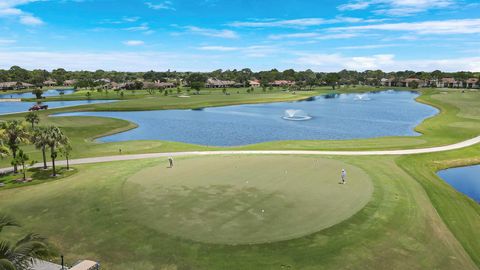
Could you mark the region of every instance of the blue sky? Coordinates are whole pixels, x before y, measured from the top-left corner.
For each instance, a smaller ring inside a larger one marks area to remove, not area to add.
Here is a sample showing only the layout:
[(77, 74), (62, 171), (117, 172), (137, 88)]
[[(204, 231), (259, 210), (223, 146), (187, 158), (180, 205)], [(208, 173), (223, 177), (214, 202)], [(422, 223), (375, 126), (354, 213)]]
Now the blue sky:
[(430, 71), (436, 69), (451, 71), (465, 70), (480, 71), (480, 2), (476, 0), (306, 0), (169, 0), (133, 0), (0, 0), (0, 68), (8, 68), (12, 65), (19, 65), (28, 69), (39, 68), (51, 69), (62, 67), (72, 70), (108, 70), (141, 71), (151, 70), (208, 71), (216, 69), (239, 69), (247, 67), (256, 70), (293, 68), (298, 70), (311, 69), (317, 71), (337, 71), (345, 68), (358, 70), (379, 69), (390, 71), (410, 69)]

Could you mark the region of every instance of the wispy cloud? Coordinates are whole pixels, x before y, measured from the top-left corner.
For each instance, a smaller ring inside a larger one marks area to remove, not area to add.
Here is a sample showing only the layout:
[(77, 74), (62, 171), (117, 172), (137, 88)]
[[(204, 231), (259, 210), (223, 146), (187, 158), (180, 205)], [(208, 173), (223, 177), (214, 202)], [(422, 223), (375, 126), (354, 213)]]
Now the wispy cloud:
[(307, 27), (318, 26), (327, 24), (344, 23), (358, 23), (362, 22), (367, 23), (381, 22), (387, 19), (365, 19), (359, 18), (338, 16), (334, 19), (314, 18), (303, 18), (287, 20), (274, 20), (270, 19), (253, 21), (238, 21), (227, 24), (233, 27), (242, 27), (261, 28), (274, 27), (297, 28), (303, 28)]
[(145, 44), (145, 42), (140, 40), (127, 40), (129, 41), (124, 41), (123, 44), (127, 46), (140, 46)]
[(99, 22), (101, 24), (119, 24), (132, 23), (136, 22), (141, 18), (137, 16), (133, 17), (122, 17), (122, 18), (118, 20), (114, 20), (106, 19)]
[(0, 45), (10, 45), (16, 43), (16, 40), (10, 39), (0, 39)]
[(137, 26), (135, 26), (123, 28), (123, 30), (136, 32), (137, 31), (149, 31), (150, 29), (148, 23), (143, 23)]
[(350, 57), (339, 54), (319, 54), (313, 53), (311, 54), (302, 54), (291, 63), (299, 64), (303, 68), (312, 68), (321, 71), (336, 71), (344, 69), (359, 70), (366, 70), (381, 69), (385, 71), (411, 70), (422, 71), (432, 71), (438, 69), (446, 71), (456, 71), (461, 70), (476, 71), (480, 71), (480, 57), (466, 58), (423, 59), (407, 60), (396, 59), (395, 55), (391, 54), (382, 54)]
[(373, 49), (384, 48), (402, 46), (399, 44), (373, 44), (369, 45), (365, 45), (351, 46), (346, 46), (338, 47), (338, 49), (345, 50), (359, 50), (366, 49), (364, 50)]
[(476, 34), (480, 33), (480, 19), (463, 19), (461, 20), (426, 21), (422, 22), (400, 23), (378, 24), (332, 28), (330, 30), (343, 31), (347, 30), (350, 31), (363, 31), (370, 30), (393, 31), (412, 32), (418, 34), (436, 34), (440, 35), (451, 34)]
[(5, 16), (14, 17), (18, 18), (18, 21), (22, 24), (29, 26), (37, 26), (45, 23), (39, 18), (29, 13), (25, 12), (18, 8), (19, 6), (34, 2), (41, 1), (39, 0), (7, 0), (3, 1), (0, 1), (0, 17)]
[[(201, 46), (196, 49), (204, 51), (221, 52), (219, 53), (228, 52), (232, 52), (239, 53), (244, 56), (257, 58), (261, 57), (265, 57), (280, 51), (280, 48), (276, 46), (262, 45), (253, 45), (244, 47), (224, 46)], [(284, 52), (286, 50), (281, 50)]]
[(358, 36), (358, 34), (352, 33), (344, 33), (332, 34), (330, 33), (328, 34), (316, 32), (307, 32), (305, 33), (299, 33), (283, 34), (279, 34), (269, 35), (268, 38), (271, 39), (275, 40), (286, 39), (299, 39), (306, 38), (318, 40), (340, 39), (344, 39), (353, 38)]
[(208, 51), (213, 51), (224, 52), (235, 51), (239, 50), (239, 47), (235, 47), (221, 46), (202, 46), (198, 48), (199, 50)]
[(174, 11), (177, 10), (173, 7), (173, 3), (170, 1), (166, 1), (159, 3), (145, 2), (146, 5), (150, 8), (156, 10), (170, 10)]
[(203, 28), (195, 26), (185, 26), (184, 29), (186, 30), (190, 33), (196, 34), (204, 36), (231, 39), (235, 39), (239, 37), (237, 33), (231, 30), (221, 29), (222, 30), (215, 29)]
[(369, 8), (373, 9), (374, 13), (395, 16), (408, 16), (423, 12), (434, 9), (440, 9), (452, 6), (457, 2), (454, 0), (357, 0), (338, 6), (339, 11), (359, 10), (363, 10)]

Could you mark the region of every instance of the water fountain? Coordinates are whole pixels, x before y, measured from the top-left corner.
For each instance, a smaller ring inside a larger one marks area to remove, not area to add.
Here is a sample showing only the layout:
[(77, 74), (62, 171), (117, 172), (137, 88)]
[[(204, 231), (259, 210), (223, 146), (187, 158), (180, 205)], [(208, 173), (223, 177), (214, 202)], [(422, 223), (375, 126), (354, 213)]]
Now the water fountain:
[(305, 112), (301, 110), (287, 109), (289, 110), (285, 110), (285, 114), (284, 115), (282, 118), (285, 120), (296, 121), (303, 121), (312, 119), (312, 117), (305, 113)]
[(363, 101), (367, 101), (371, 100), (367, 93), (363, 94), (357, 94), (354, 99), (356, 100)]

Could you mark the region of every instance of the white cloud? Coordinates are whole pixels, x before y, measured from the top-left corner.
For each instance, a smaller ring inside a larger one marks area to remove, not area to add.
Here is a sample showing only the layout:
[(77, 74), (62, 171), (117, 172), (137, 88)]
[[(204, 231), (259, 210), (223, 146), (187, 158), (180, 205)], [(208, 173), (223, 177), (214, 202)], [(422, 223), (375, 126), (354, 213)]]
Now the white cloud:
[(434, 9), (440, 9), (449, 7), (455, 4), (457, 0), (357, 0), (338, 6), (339, 11), (357, 10), (361, 10), (369, 8), (373, 8), (376, 14), (382, 14), (394, 16), (408, 16), (423, 12)]
[(472, 71), (476, 72), (480, 71), (480, 57), (443, 59), (426, 59), (404, 60), (397, 60), (393, 54), (385, 54), (366, 56), (344, 56), (340, 54), (314, 54), (301, 54), (293, 63), (298, 64), (300, 69), (310, 68), (314, 70), (323, 71), (336, 71), (344, 69), (360, 70), (368, 70), (381, 69), (385, 71), (411, 70), (420, 71), (432, 71), (438, 69), (444, 71)]
[(367, 49), (371, 49), (386, 48), (391, 47), (402, 46), (399, 44), (373, 44), (369, 45), (365, 45), (351, 46), (347, 46), (339, 47), (336, 49), (348, 50), (352, 50)]
[(140, 24), (141, 25), (131, 27), (123, 28), (123, 30), (130, 31), (134, 31), (132, 32), (139, 31), (148, 31), (150, 29), (148, 23), (144, 23)]
[(279, 34), (271, 35), (267, 38), (275, 40), (286, 39), (296, 39), (307, 38), (317, 40), (339, 39), (345, 39), (352, 38), (358, 36), (358, 34), (350, 33), (349, 33), (327, 34), (314, 32), (306, 32), (308, 33), (303, 33), (283, 34)]
[(210, 51), (218, 51), (222, 52), (235, 51), (239, 49), (238, 47), (234, 47), (220, 46), (203, 46), (198, 48), (199, 50)]
[(35, 26), (38, 25), (42, 25), (44, 22), (40, 19), (31, 15), (24, 15), (20, 17), (20, 23), (24, 24), (25, 25)]
[(16, 40), (8, 39), (0, 39), (0, 45), (10, 45), (16, 43)]
[(214, 29), (202, 28), (194, 26), (187, 26), (185, 27), (184, 27), (187, 31), (191, 33), (200, 35), (205, 36), (223, 38), (230, 39), (234, 39), (239, 37), (237, 33), (233, 31), (229, 30), (220, 30)]
[(333, 28), (330, 30), (338, 30), (342, 31), (349, 30), (373, 30), (392, 31), (413, 32), (419, 34), (476, 34), (480, 33), (480, 19), (463, 19), (459, 20), (428, 21), (421, 22), (401, 23), (378, 24), (355, 26)]
[(217, 69), (219, 67), (211, 62), (213, 56), (206, 56), (184, 53), (178, 54), (170, 52), (129, 52), (121, 51), (99, 52), (59, 52), (37, 51), (0, 51), (0, 69), (7, 69), (14, 65), (18, 65), (27, 69), (43, 69), (50, 70), (62, 67), (69, 70), (87, 70), (94, 71), (100, 69), (106, 70), (133, 71), (163, 70), (172, 69), (183, 71), (204, 71)]
[(198, 50), (215, 52), (222, 53), (230, 52), (239, 54), (243, 57), (251, 57), (255, 58), (266, 57), (281, 51), (285, 53), (285, 50), (280, 50), (280, 48), (276, 46), (262, 45), (253, 45), (251, 46), (242, 47), (222, 46), (202, 46), (197, 48)]
[(20, 23), (30, 26), (37, 26), (45, 23), (41, 19), (29, 13), (27, 13), (16, 7), (26, 4), (39, 1), (41, 0), (2, 0), (0, 3), (0, 16), (18, 17)]
[(150, 8), (156, 10), (170, 10), (174, 11), (177, 10), (173, 7), (173, 3), (170, 1), (163, 1), (165, 2), (155, 4), (151, 2), (145, 2), (146, 5)]
[(233, 27), (247, 27), (256, 28), (277, 27), (298, 28), (302, 28), (323, 25), (327, 24), (344, 23), (357, 23), (364, 22), (368, 23), (379, 22), (386, 20), (384, 19), (366, 19), (351, 17), (346, 17), (338, 16), (334, 19), (312, 18), (305, 18), (286, 20), (268, 20), (246, 21), (238, 21), (227, 24)]
[(140, 46), (145, 44), (144, 41), (138, 40), (127, 40), (129, 41), (125, 41), (122, 43), (128, 46)]

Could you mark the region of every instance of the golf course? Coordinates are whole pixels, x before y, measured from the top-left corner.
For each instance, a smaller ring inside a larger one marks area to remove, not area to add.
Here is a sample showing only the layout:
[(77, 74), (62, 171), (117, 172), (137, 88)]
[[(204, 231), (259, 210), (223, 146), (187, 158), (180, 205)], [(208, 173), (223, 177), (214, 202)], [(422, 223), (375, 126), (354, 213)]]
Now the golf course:
[[(53, 109), (39, 112), (39, 125), (56, 125), (66, 132), (73, 146), (70, 157), (73, 170), (66, 170), (64, 158), (59, 156), (60, 178), (35, 178), (38, 168), (30, 168), (27, 175), (33, 178), (32, 182), (16, 184), (12, 175), (8, 173), (0, 178), (6, 185), (0, 188), (0, 205), (2, 210), (23, 225), (20, 229), (6, 230), (5, 234), (12, 239), (32, 231), (46, 237), (53, 246), (65, 256), (67, 265), (86, 258), (100, 262), (102, 269), (138, 270), (175, 269), (480, 269), (480, 204), (457, 191), (436, 175), (437, 170), (480, 163), (480, 146), (474, 138), (480, 135), (480, 92), (475, 90), (462, 91), (455, 89), (421, 89), (416, 99), (417, 105), (434, 107), (438, 112), (414, 127), (417, 136), (394, 136), (339, 140), (287, 140), (225, 147), (156, 140), (135, 140), (100, 143), (99, 138), (138, 128), (136, 123), (116, 118), (85, 116), (53, 116), (62, 113), (174, 110), (182, 110), (235, 105), (295, 101), (333, 93), (329, 87), (318, 88), (295, 93), (274, 90), (270, 92), (224, 94), (217, 89), (187, 99), (137, 92), (114, 102)], [(382, 88), (336, 89), (338, 95), (387, 90)], [(42, 155), (32, 144), (21, 148), (39, 163)], [(0, 121), (23, 120), (26, 113), (0, 115)], [(73, 100), (83, 98), (83, 94), (75, 93), (67, 96), (45, 98)], [(10, 161), (6, 158), (0, 161), (1, 168), (10, 167)], [(347, 171), (346, 184), (340, 184), (342, 170)], [(166, 158), (171, 156), (175, 159), (172, 167)], [(365, 100), (360, 106), (373, 106)]]

